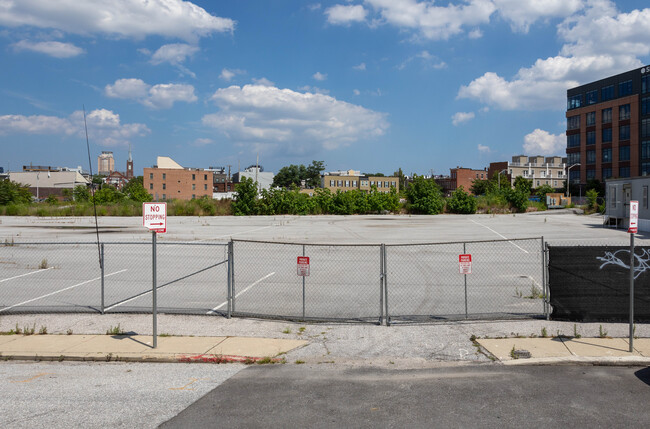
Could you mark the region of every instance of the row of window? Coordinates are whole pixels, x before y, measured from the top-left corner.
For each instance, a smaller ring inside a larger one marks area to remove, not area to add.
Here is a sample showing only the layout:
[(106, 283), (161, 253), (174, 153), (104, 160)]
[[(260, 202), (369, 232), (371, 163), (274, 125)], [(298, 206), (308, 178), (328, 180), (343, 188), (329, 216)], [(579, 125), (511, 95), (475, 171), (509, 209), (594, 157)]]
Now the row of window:
[[(581, 142), (579, 134), (567, 135), (567, 148), (579, 147)], [(630, 140), (630, 125), (624, 125), (619, 127), (619, 141), (625, 141)], [(602, 143), (612, 143), (612, 128), (606, 128), (601, 130)], [(587, 146), (596, 144), (596, 131), (588, 131), (586, 134), (586, 144)]]
[[(166, 187), (166, 183), (163, 183), (162, 185), (162, 189), (164, 190), (168, 189)], [(153, 190), (153, 183), (149, 183), (149, 189), (152, 190)], [(208, 185), (206, 184), (204, 184), (204, 190), (208, 191)], [(196, 184), (192, 184), (192, 190), (196, 190)]]
[[(623, 97), (631, 95), (633, 92), (633, 84), (631, 79), (618, 84), (618, 95), (615, 94), (615, 85), (610, 85), (600, 88), (600, 102), (603, 102), (611, 100), (617, 97)], [(567, 98), (567, 110), (569, 110), (589, 105), (595, 104), (599, 102), (598, 95), (598, 90), (586, 91), (584, 102), (583, 99), (583, 94), (579, 94)], [(642, 79), (642, 90), (645, 91), (648, 83)]]
[[(631, 115), (631, 111), (630, 104), (627, 104), (619, 106), (619, 115), (618, 120), (621, 121), (630, 119)], [(567, 130), (580, 129), (580, 115), (567, 117)], [(612, 123), (612, 108), (607, 108), (601, 110), (601, 124)], [(596, 111), (591, 112), (587, 112), (585, 116), (586, 118), (586, 126), (594, 126), (596, 123)], [(642, 104), (642, 109), (645, 107), (650, 114), (650, 97), (646, 97), (649, 101), (646, 107)]]
[[(149, 179), (152, 180), (154, 179), (154, 173), (149, 173)], [(162, 180), (166, 180), (166, 173), (162, 173)], [(196, 180), (196, 174), (192, 174), (192, 180)], [(204, 180), (208, 180), (208, 175), (206, 174), (204, 174)]]
[[(357, 181), (355, 180), (349, 181), (351, 180), (330, 180), (330, 187), (350, 187), (357, 188)], [(392, 187), (396, 187), (397, 185), (396, 181), (370, 181), (370, 186), (375, 186), (375, 185), (379, 188), (385, 187), (386, 188)], [(368, 180), (361, 180), (361, 186), (368, 186)]]
[[(538, 177), (543, 178), (552, 178), (553, 176), (553, 171), (549, 171), (547, 176), (546, 171), (547, 170), (541, 170)], [(523, 177), (529, 177), (534, 178), (536, 173), (535, 174), (535, 170), (531, 170), (530, 173), (527, 169), (522, 172)], [(557, 171), (557, 177), (562, 179), (563, 175), (563, 171), (559, 170), (561, 171)], [(513, 174), (512, 170), (510, 170), (510, 174), (512, 175)]]

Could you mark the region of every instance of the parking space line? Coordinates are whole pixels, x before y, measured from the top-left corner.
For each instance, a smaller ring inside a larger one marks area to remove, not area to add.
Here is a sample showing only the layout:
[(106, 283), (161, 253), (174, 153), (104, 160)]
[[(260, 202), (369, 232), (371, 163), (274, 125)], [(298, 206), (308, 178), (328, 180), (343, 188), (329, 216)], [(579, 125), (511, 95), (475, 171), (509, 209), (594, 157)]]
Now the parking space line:
[[(262, 281), (270, 277), (276, 273), (272, 272), (254, 282), (235, 295), (235, 299), (241, 295)], [(223, 303), (209, 311), (205, 314), (212, 314), (212, 313), (226, 305), (227, 305), (228, 301), (223, 302)]]
[[(94, 278), (60, 290), (44, 295), (10, 306), (0, 309), (0, 312), (26, 304), (44, 298), (81, 286), (90, 283), (94, 281), (101, 280), (101, 275), (100, 277)], [(127, 271), (127, 269), (124, 269), (113, 273), (105, 274), (104, 278), (107, 277)]]
[(51, 269), (55, 267), (48, 267), (50, 268), (40, 269), (35, 271), (20, 275), (5, 279), (1, 280), (0, 279), (0, 283), (18, 278), (30, 275), (36, 273), (46, 271)]
[[(487, 229), (492, 232), (496, 234), (505, 240), (509, 240), (508, 238), (494, 230), (489, 227), (482, 224), (473, 220), (474, 219), (468, 219), (472, 222)], [(523, 252), (527, 254), (530, 253), (511, 241), (507, 241), (511, 244), (519, 249)]]

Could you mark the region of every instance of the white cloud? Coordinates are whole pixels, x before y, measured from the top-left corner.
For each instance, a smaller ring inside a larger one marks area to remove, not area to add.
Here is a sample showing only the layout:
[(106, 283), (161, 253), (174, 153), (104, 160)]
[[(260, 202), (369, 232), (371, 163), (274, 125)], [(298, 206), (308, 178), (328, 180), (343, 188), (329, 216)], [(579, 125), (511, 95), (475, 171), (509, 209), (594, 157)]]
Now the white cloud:
[(354, 89), (353, 92), (353, 93), (355, 96), (359, 96), (361, 93), (358, 89)]
[(540, 129), (536, 129), (532, 132), (524, 137), (524, 144), (523, 146), (525, 153), (532, 155), (555, 155), (563, 153), (566, 146), (566, 138), (564, 134), (557, 135), (551, 134), (548, 132)]
[(59, 30), (69, 33), (86, 35), (99, 34), (131, 38), (142, 38), (153, 35), (176, 38), (188, 41), (194, 41), (214, 33), (234, 32), (235, 22), (228, 18), (223, 18), (211, 15), (202, 8), (190, 2), (179, 0), (122, 0), (118, 1), (92, 0), (79, 1), (75, 0), (42, 1), (30, 0), (4, 0), (0, 9), (0, 25), (11, 27), (28, 26)]
[(324, 94), (326, 95), (330, 93), (331, 92), (327, 89), (323, 89), (321, 88), (308, 85), (303, 86), (298, 88), (300, 91), (314, 93), (320, 94)]
[(584, 7), (585, 0), (493, 0), (499, 11), (499, 14), (511, 23), (511, 28), (515, 31), (527, 33), (529, 29), (530, 25), (541, 19), (556, 18), (565, 18), (580, 10)]
[(484, 145), (480, 144), (478, 144), (477, 148), (479, 152), (484, 153), (490, 153), (491, 150), (489, 146)]
[[(0, 116), (0, 134), (23, 134), (76, 136), (85, 137), (83, 111), (76, 111), (66, 118), (40, 115), (27, 116), (19, 115), (8, 115)], [(109, 110), (103, 109), (90, 111), (86, 116), (90, 140), (102, 146), (128, 146), (130, 138), (147, 135), (150, 131), (146, 125), (137, 123), (131, 124), (122, 124), (119, 115)]]
[(482, 37), (483, 36), (483, 32), (479, 29), (474, 29), (468, 33), (468, 38), (471, 39), (477, 39)]
[(473, 26), (490, 22), (490, 17), (497, 9), (491, 0), (469, 0), (460, 5), (450, 4), (443, 6), (436, 6), (431, 2), (420, 2), (416, 0), (364, 0), (379, 13), (382, 22), (404, 29), (410, 29), (426, 39), (445, 40), (453, 36), (463, 33), (466, 26)]
[(529, 110), (542, 109), (564, 110), (567, 89), (588, 81), (595, 80), (643, 65), (638, 57), (650, 54), (650, 45), (644, 42), (650, 23), (650, 9), (636, 10), (629, 13), (619, 13), (614, 4), (608, 0), (596, 0), (588, 3), (586, 8), (578, 13), (565, 19), (558, 29), (558, 36), (565, 42), (558, 56), (538, 60), (529, 68), (521, 68), (515, 76), (509, 80), (492, 72), (488, 72), (466, 85), (461, 87), (458, 94), (458, 98), (472, 98), (504, 110), (525, 109)]
[(199, 147), (201, 147), (214, 143), (214, 141), (212, 139), (208, 138), (198, 138), (193, 141), (192, 146)]
[(259, 79), (253, 78), (252, 80), (255, 85), (266, 86), (267, 86), (271, 87), (275, 85), (275, 83), (264, 77), (263, 77)]
[(475, 113), (473, 112), (456, 112), (452, 117), (452, 123), (455, 127), (456, 126), (460, 124), (471, 120), (475, 118)]
[(146, 106), (156, 109), (171, 108), (175, 102), (180, 101), (191, 103), (196, 101), (197, 98), (194, 93), (194, 86), (186, 84), (159, 84), (152, 86), (139, 79), (119, 79), (112, 85), (106, 85), (104, 92), (106, 96), (113, 98), (128, 99), (134, 100)]
[(330, 24), (339, 25), (348, 25), (352, 22), (360, 22), (364, 21), (367, 14), (367, 12), (363, 6), (359, 5), (335, 5), (325, 10), (325, 14), (327, 15), (327, 20)]
[(353, 66), (353, 69), (360, 71), (365, 71), (366, 69), (366, 64), (363, 62), (355, 66)]
[(420, 63), (426, 68), (443, 69), (447, 67), (447, 65), (444, 61), (440, 61), (436, 62), (437, 56), (430, 54), (427, 50), (423, 50), (423, 51), (411, 56), (401, 63), (397, 68), (398, 70), (402, 70), (406, 68), (409, 64), (415, 60), (419, 60)]
[(315, 80), (319, 81), (323, 81), (327, 79), (327, 74), (319, 73), (321, 72), (317, 72), (312, 76)]
[(229, 69), (223, 68), (219, 78), (223, 80), (228, 81), (232, 80), (236, 75), (244, 74), (245, 72), (244, 70), (236, 69)]
[(199, 47), (186, 44), (168, 44), (160, 47), (151, 57), (151, 63), (157, 65), (166, 62), (175, 65), (183, 63), (188, 58), (192, 56), (199, 51)]
[(234, 86), (217, 90), (211, 98), (220, 109), (217, 113), (205, 115), (202, 120), (204, 124), (218, 129), (238, 144), (258, 144), (258, 148), (269, 150), (281, 150), (286, 152), (303, 154), (316, 152), (322, 148), (331, 149), (349, 145), (359, 140), (383, 135), (389, 126), (385, 114), (373, 111), (360, 106), (337, 100), (329, 95), (296, 92), (288, 89), (255, 85), (247, 85), (242, 87)]
[(28, 40), (22, 40), (12, 45), (15, 51), (31, 51), (45, 54), (57, 58), (71, 58), (85, 53), (84, 49), (78, 47), (73, 44), (54, 41), (33, 42)]

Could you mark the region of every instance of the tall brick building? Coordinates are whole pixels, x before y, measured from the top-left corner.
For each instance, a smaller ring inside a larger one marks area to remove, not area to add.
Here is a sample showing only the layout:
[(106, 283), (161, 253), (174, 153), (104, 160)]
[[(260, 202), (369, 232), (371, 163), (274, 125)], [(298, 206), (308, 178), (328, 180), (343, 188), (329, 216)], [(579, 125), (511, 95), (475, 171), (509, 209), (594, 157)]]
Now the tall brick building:
[(580, 164), (569, 171), (569, 182), (583, 184), (591, 179), (606, 180), (610, 178), (620, 178), (645, 176), (650, 174), (650, 65), (567, 90), (567, 132), (567, 162), (568, 166)]
[(213, 194), (213, 171), (189, 168), (184, 168), (168, 157), (157, 157), (157, 165), (152, 168), (144, 168), (143, 185), (155, 201), (164, 200), (179, 199), (186, 200), (198, 198), (205, 196), (212, 198)]

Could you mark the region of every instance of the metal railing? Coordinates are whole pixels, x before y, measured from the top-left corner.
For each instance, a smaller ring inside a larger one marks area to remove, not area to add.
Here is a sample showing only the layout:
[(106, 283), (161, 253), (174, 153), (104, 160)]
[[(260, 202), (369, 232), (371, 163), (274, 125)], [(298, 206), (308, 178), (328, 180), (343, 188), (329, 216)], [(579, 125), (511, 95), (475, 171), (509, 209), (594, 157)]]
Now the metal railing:
[[(156, 271), (157, 310), (164, 313), (259, 317), (291, 320), (364, 322), (369, 323), (413, 323), (442, 320), (537, 317), (548, 315), (544, 238), (525, 239), (444, 243), (371, 245), (312, 244), (233, 240), (227, 243), (195, 243), (158, 242)], [(152, 313), (152, 244), (146, 242), (70, 243), (0, 243), (0, 316), (7, 314), (43, 312)], [(298, 276), (297, 259), (300, 255), (310, 257), (309, 276)], [(461, 274), (459, 269), (460, 254), (472, 254), (471, 274)]]

